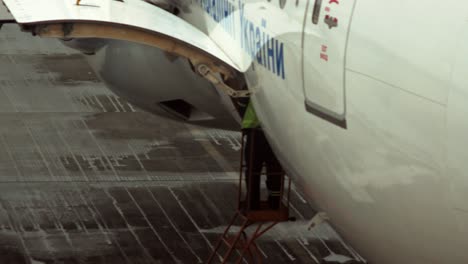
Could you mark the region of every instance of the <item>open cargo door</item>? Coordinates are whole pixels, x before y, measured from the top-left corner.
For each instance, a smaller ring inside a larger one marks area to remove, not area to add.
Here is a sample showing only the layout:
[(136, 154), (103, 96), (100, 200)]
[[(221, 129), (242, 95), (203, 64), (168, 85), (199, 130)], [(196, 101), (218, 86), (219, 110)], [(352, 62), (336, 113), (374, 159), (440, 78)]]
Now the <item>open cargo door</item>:
[(49, 37), (66, 39), (73, 38), (100, 38), (124, 40), (145, 44), (188, 58), (195, 66), (202, 65), (213, 72), (221, 74), (225, 78), (233, 77), (238, 68), (229, 58), (208, 36), (180, 18), (153, 5), (141, 0), (127, 0), (123, 1), (109, 0), (3, 0), (16, 21), (25, 30), (42, 37)]

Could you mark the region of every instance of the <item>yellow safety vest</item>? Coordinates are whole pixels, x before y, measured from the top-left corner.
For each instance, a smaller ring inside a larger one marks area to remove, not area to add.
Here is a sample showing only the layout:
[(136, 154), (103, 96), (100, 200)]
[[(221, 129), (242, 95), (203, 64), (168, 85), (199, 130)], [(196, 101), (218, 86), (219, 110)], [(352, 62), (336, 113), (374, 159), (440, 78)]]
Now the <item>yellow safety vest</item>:
[(242, 123), (242, 127), (243, 129), (256, 128), (260, 127), (260, 122), (257, 117), (255, 110), (252, 103), (250, 101), (244, 115)]

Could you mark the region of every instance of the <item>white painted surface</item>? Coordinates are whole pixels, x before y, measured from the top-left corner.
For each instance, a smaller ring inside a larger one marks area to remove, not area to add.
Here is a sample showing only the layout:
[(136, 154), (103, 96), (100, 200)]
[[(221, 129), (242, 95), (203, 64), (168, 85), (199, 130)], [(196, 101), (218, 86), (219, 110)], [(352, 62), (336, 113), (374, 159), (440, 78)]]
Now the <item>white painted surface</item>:
[[(345, 101), (345, 57), (352, 12), (354, 7), (355, 1), (343, 1), (338, 3), (330, 1), (322, 1), (321, 5), (316, 7), (314, 1), (310, 1), (306, 14), (304, 26), (303, 60), (303, 68), (304, 90), (307, 105), (313, 108), (320, 108), (328, 114), (340, 120), (344, 120), (346, 112)], [(316, 25), (312, 20), (314, 10), (320, 10), (318, 18)], [(324, 23), (325, 20), (331, 24)]]
[(456, 0), (400, 1), (377, 1), (364, 0), (358, 1), (353, 19), (353, 24), (350, 36), (348, 52), (349, 56), (347, 67), (354, 71), (360, 72), (382, 81), (441, 104), (447, 104), (448, 87), (454, 59), (456, 55), (456, 37), (462, 30), (468, 11), (464, 1)]
[[(294, 72), (300, 73), (301, 53), (301, 38), (304, 14), (307, 3), (303, 1), (285, 1), (284, 9), (279, 8), (276, 4), (271, 4), (265, 1), (230, 1), (235, 10), (219, 22), (214, 21), (212, 8), (208, 12), (206, 7), (202, 7), (203, 3), (209, 3), (209, 1), (196, 1), (190, 8), (191, 12), (181, 14), (182, 19), (183, 18), (201, 30), (217, 43), (220, 48), (237, 64), (242, 71), (246, 71), (254, 64), (258, 64), (258, 59), (256, 55), (261, 56), (263, 61), (268, 60), (262, 56), (267, 50), (268, 39), (275, 39), (289, 42), (284, 48), (291, 50), (283, 52), (296, 55), (290, 58), (289, 65), (292, 72), (291, 65), (295, 68)], [(226, 31), (226, 23), (233, 28), (235, 32), (231, 33)], [(263, 71), (265, 67), (261, 66), (257, 69)], [(260, 36), (256, 36), (258, 28)], [(252, 51), (250, 44), (254, 47)], [(228, 2), (222, 0), (220, 2)]]
[(9, 20), (13, 19), (13, 17), (7, 10), (3, 5), (2, 7), (3, 3), (0, 2), (0, 21), (5, 20)]
[(211, 39), (193, 26), (173, 15), (155, 6), (140, 0), (125, 0), (125, 2), (110, 0), (82, 0), (79, 6), (76, 5), (76, 0), (4, 0), (5, 4), (8, 6), (18, 23), (25, 24), (31, 24), (43, 22), (59, 21), (63, 22), (70, 21), (89, 21), (121, 24), (151, 31), (157, 33), (163, 34), (183, 41), (204, 51), (220, 59), (236, 69), (239, 69)]
[(465, 21), (464, 28), (457, 38), (457, 43), (456, 47), (457, 55), (453, 69), (452, 76), (453, 85), (448, 96), (447, 121), (447, 174), (451, 179), (450, 189), (451, 193), (450, 199), (453, 204), (453, 209), (457, 216), (457, 227), (462, 231), (461, 235), (468, 239), (468, 172), (467, 168), (468, 154), (468, 150), (465, 138), (468, 134), (468, 80), (467, 76), (468, 72), (468, 37), (468, 21)]

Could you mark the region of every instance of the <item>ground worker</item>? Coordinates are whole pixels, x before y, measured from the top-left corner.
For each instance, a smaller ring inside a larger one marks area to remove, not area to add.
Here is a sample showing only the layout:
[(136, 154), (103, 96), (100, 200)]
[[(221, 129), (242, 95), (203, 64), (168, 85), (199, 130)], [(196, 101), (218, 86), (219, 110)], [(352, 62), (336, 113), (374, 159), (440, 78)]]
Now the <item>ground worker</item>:
[(278, 209), (280, 204), (280, 191), (284, 173), (282, 168), (271, 148), (261, 128), (261, 126), (251, 102), (249, 102), (242, 122), (242, 131), (246, 138), (246, 142), (244, 148), (244, 157), (246, 164), (246, 178), (248, 194), (247, 208), (253, 210), (259, 209), (260, 201), (260, 179), (263, 166), (266, 166), (266, 173), (267, 177), (266, 181), (266, 185), (269, 192), (268, 201), (271, 209)]

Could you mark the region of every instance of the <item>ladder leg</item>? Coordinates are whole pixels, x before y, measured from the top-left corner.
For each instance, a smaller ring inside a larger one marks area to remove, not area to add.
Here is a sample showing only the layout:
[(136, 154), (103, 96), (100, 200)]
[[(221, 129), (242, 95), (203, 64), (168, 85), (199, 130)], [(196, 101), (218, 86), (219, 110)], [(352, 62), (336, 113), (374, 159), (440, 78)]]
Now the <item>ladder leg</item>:
[[(247, 263), (255, 263), (254, 253), (252, 251), (250, 247), (249, 247), (247, 251), (249, 259), (249, 262)], [(246, 242), (247, 244), (248, 238), (248, 237), (245, 232), (242, 232), (243, 236), (242, 234), (242, 238), (244, 242), (244, 244), (243, 244), (244, 246)]]
[(249, 262), (247, 263), (254, 263), (255, 260), (254, 255), (252, 252), (252, 251), (250, 248), (247, 250)]
[(223, 234), (219, 240), (217, 242), (207, 262), (207, 264), (213, 263), (212, 262), (214, 258), (218, 252), (218, 250), (229, 231), (232, 225), (233, 225), (239, 214), (237, 213), (236, 213), (231, 220), (229, 224), (226, 228)]
[(227, 252), (226, 253), (223, 258), (223, 263), (227, 263), (228, 258), (229, 258), (233, 251), (238, 241), (245, 229), (249, 224), (249, 220), (247, 219), (246, 219), (243, 224), (241, 228), (233, 241), (232, 241), (230, 246)]
[(248, 248), (249, 250), (250, 246), (252, 243), (257, 237), (257, 235), (259, 231), (263, 225), (264, 224), (259, 224), (254, 233), (249, 239), (246, 244), (242, 250), (240, 254), (240, 257), (236, 263), (239, 264), (242, 262), (243, 258), (244, 255)]
[(258, 230), (260, 232), (255, 232), (255, 239), (261, 236), (272, 228), (277, 224), (278, 224), (278, 222), (274, 222), (272, 223), (263, 230), (262, 231)]

